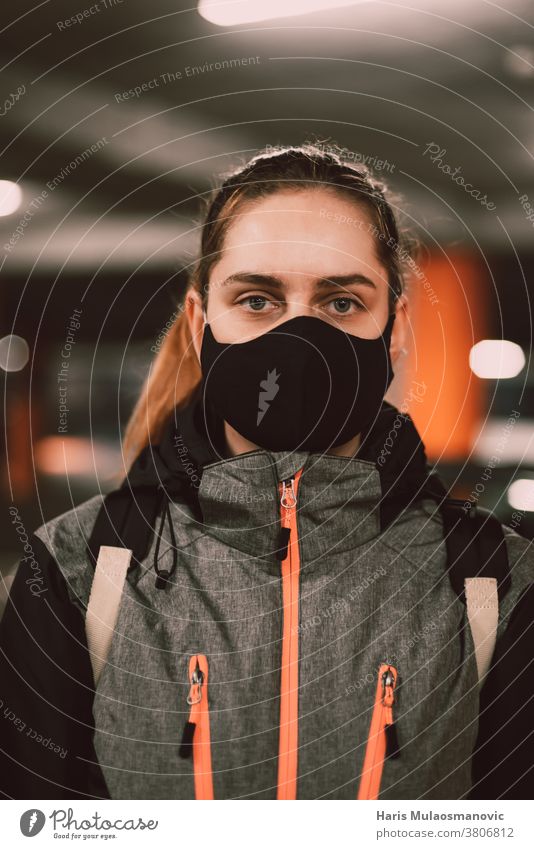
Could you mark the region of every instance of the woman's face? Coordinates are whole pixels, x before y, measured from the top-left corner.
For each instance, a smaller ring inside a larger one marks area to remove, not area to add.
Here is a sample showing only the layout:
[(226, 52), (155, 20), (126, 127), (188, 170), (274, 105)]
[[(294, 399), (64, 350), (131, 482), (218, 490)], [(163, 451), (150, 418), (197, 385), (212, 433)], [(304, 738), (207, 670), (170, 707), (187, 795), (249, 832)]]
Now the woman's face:
[[(383, 332), (389, 312), (389, 288), (386, 270), (376, 258), (375, 247), (377, 235), (373, 235), (371, 219), (357, 205), (327, 189), (279, 192), (259, 201), (250, 201), (240, 207), (227, 232), (220, 257), (211, 270), (208, 289), (207, 318), (216, 340), (223, 343), (245, 342), (296, 316), (305, 315), (318, 317), (349, 333), (366, 338), (376, 338)], [(191, 292), (186, 303), (195, 349), (199, 357), (202, 338), (203, 319), (200, 298), (196, 292)], [(403, 296), (397, 304), (390, 352), (393, 360), (404, 341), (406, 317), (406, 300)]]

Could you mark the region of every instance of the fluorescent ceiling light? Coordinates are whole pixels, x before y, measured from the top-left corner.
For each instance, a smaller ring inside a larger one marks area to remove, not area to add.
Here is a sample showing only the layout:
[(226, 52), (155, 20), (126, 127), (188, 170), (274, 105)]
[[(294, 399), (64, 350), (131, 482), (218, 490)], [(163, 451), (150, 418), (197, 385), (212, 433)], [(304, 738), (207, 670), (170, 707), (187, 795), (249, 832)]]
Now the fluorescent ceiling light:
[(10, 215), (18, 209), (22, 201), (22, 192), (18, 184), (8, 180), (0, 180), (0, 216)]
[(231, 26), (240, 24), (308, 14), (317, 11), (322, 11), (360, 4), (370, 0), (288, 0), (271, 0), (267, 2), (263, 0), (199, 0), (198, 11), (201, 16), (212, 23), (221, 26)]
[(518, 479), (512, 483), (507, 492), (508, 500), (512, 508), (527, 512), (534, 512), (534, 480), (530, 479)]
[(495, 339), (487, 339), (479, 342), (472, 347), (469, 356), (469, 364), (473, 372), (479, 377), (489, 379), (497, 379), (512, 378), (518, 375), (525, 365), (525, 356), (521, 347), (511, 341)]

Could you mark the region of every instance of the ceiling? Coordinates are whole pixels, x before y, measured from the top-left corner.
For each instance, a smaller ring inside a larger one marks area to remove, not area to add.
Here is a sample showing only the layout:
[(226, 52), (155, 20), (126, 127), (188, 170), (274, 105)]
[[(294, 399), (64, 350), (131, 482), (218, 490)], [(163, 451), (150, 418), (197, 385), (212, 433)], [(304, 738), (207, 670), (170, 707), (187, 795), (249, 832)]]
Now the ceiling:
[[(224, 28), (202, 19), (195, 7), (167, 0), (52, 1), (6, 5), (2, 14), (3, 100), (9, 103), (0, 120), (2, 178), (19, 182), (24, 201), (17, 213), (0, 219), (2, 245), (8, 244), (25, 212), (30, 212), (24, 231), (4, 254), (2, 273), (35, 274), (42, 270), (148, 267), (191, 262), (196, 251), (199, 198), (214, 186), (219, 174), (267, 144), (296, 143), (313, 136), (326, 144), (333, 142), (375, 162), (385, 161), (380, 174), (393, 189), (403, 193), (406, 216), (432, 246), (530, 252), (534, 230), (518, 197), (528, 195), (534, 205), (534, 118), (531, 105), (534, 79), (534, 8), (529, 0), (509, 0), (503, 9), (495, 3), (464, 0), (360, 3), (316, 13)], [(458, 185), (430, 157), (429, 144), (440, 150), (442, 163), (457, 171), (496, 208), (490, 210)], [(221, 69), (209, 66), (227, 60)]]

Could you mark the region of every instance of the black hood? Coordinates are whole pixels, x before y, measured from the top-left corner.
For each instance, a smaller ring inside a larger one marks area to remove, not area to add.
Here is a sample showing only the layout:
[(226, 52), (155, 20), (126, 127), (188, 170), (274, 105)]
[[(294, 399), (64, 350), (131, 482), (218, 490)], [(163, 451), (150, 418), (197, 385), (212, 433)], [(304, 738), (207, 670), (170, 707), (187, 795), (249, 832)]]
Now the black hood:
[(209, 407), (203, 408), (201, 397), (201, 385), (199, 385), (186, 406), (180, 409), (176, 407), (165, 423), (159, 442), (145, 446), (134, 462), (121, 486), (132, 488), (148, 486), (155, 486), (165, 490), (169, 497), (186, 495), (197, 488), (191, 484), (195, 475), (201, 478), (203, 467), (224, 457), (224, 435), (223, 424)]

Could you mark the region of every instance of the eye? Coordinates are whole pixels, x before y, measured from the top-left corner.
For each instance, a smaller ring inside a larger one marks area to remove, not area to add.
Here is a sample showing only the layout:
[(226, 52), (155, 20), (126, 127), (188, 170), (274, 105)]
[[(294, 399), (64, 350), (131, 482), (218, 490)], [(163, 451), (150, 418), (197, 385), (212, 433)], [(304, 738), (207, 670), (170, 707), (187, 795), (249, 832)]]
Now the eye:
[(265, 311), (264, 308), (266, 304), (271, 303), (266, 297), (259, 295), (251, 295), (244, 298), (240, 301), (236, 302), (238, 306), (246, 307), (250, 307), (251, 311), (259, 312), (261, 311)]
[(351, 306), (360, 311), (365, 309), (364, 305), (359, 301), (353, 298), (342, 296), (340, 296), (329, 302), (329, 306), (335, 303), (336, 307), (334, 311), (338, 314), (348, 314), (351, 310)]

